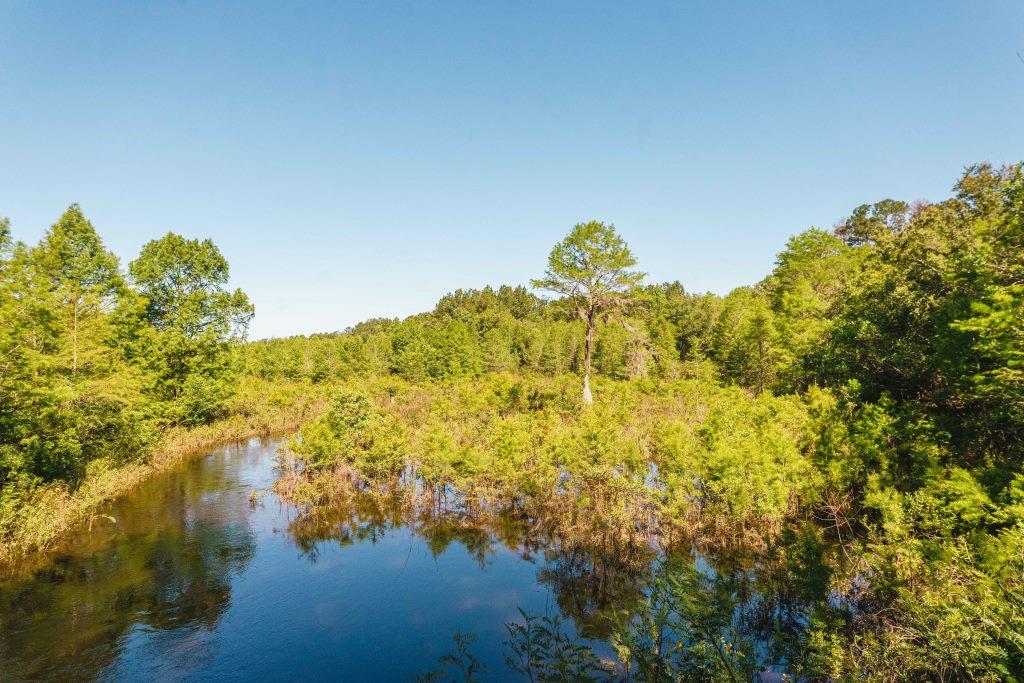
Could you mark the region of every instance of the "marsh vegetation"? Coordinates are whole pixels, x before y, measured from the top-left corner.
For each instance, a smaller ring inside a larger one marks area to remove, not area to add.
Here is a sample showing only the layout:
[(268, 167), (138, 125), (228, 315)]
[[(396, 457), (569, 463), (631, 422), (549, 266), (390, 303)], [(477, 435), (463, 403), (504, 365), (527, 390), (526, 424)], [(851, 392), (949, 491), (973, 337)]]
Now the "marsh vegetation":
[[(887, 199), (856, 208), (831, 230), (812, 228), (791, 238), (762, 282), (722, 295), (689, 293), (679, 283), (647, 284), (625, 240), (609, 223), (580, 222), (555, 247), (535, 286), (455, 291), (430, 311), (404, 320), (374, 319), (337, 334), (243, 342), (251, 309), (243, 293), (227, 291), (227, 265), (212, 244), (169, 235), (149, 244), (125, 275), (75, 206), (33, 248), (11, 242), (6, 224), (0, 232), (0, 347), (5, 362), (0, 382), (0, 535), (9, 549), (46, 546), (65, 528), (103, 514), (102, 502), (128, 486), (100, 485), (115, 472), (131, 481), (175, 441), (298, 428), (283, 446), (270, 498), (289, 512), (283, 527), (306, 563), (382, 542), (399, 532), (441, 558), (453, 543), (485, 571), (498, 556), (532, 565), (555, 607), (472, 624), (444, 623), (451, 652), (436, 652), (418, 668), (423, 677), (563, 679), (748, 680), (765, 671), (813, 680), (1000, 680), (1024, 677), (1024, 180), (1020, 168), (982, 165), (968, 167), (946, 202), (913, 204)], [(81, 501), (67, 525), (27, 533), (53, 499)]]

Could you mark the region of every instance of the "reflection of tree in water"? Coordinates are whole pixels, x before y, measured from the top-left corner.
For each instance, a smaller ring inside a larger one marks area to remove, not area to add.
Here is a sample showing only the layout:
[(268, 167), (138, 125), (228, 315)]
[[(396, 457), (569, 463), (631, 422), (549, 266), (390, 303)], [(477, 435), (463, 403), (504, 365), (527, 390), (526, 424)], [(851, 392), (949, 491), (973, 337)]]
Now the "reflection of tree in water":
[(717, 565), (718, 574), (727, 577), (737, 585), (738, 606), (735, 621), (738, 628), (762, 647), (764, 658), (777, 664), (792, 661), (813, 616), (826, 610), (833, 573), (841, 564), (840, 549), (824, 542), (812, 526), (804, 526), (785, 530), (767, 551), (751, 558), (738, 555), (721, 557)]
[(182, 628), (213, 628), (231, 602), (231, 576), (244, 570), (255, 551), (255, 542), (248, 525), (243, 491), (225, 491), (222, 498), (204, 496), (209, 488), (200, 480), (204, 472), (200, 468), (149, 486), (131, 498), (131, 506), (113, 509), (117, 521), (102, 548), (66, 555), (30, 577), (0, 588), (0, 656), (5, 674), (17, 679), (43, 676), (73, 679), (94, 679), (121, 651), (126, 634), (135, 629), (158, 631)]
[(388, 530), (404, 526), (407, 520), (400, 501), (394, 498), (381, 498), (370, 496), (358, 496), (347, 500), (346, 504), (315, 506), (303, 512), (288, 524), (288, 532), (302, 553), (315, 563), (320, 555), (319, 545), (326, 541), (333, 541), (344, 547), (367, 541), (374, 543), (382, 539)]
[(302, 552), (314, 562), (319, 558), (319, 544), (329, 540), (345, 546), (364, 541), (377, 542), (388, 530), (405, 527), (423, 540), (436, 558), (453, 543), (461, 544), (482, 568), (502, 545), (526, 560), (540, 564), (538, 580), (552, 589), (559, 607), (566, 616), (570, 616), (588, 636), (603, 637), (609, 635), (613, 614), (628, 608), (638, 600), (656, 553), (647, 548), (607, 556), (579, 541), (558, 537), (519, 511), (470, 509), (458, 506), (414, 505), (400, 492), (385, 494), (354, 490), (342, 499), (309, 508), (290, 523), (288, 531)]
[[(806, 636), (805, 631), (814, 615), (826, 609), (832, 564), (837, 559), (828, 555), (834, 551), (809, 529), (793, 529), (785, 532), (764, 552), (752, 552), (737, 548), (710, 553), (670, 553), (660, 558), (652, 575), (653, 581), (645, 590), (646, 599), (640, 610), (649, 624), (641, 641), (657, 630), (685, 644), (671, 656), (692, 667), (704, 657), (708, 666), (720, 667), (723, 650), (711, 646), (716, 642), (729, 644), (735, 659), (732, 666), (750, 667), (749, 671), (770, 670), (777, 674), (791, 670), (793, 663), (799, 661)], [(661, 623), (653, 632), (649, 625), (665, 617), (676, 626)], [(647, 641), (640, 650), (649, 650), (653, 643)]]
[(562, 614), (573, 619), (583, 636), (600, 640), (609, 637), (616, 622), (615, 616), (622, 611), (631, 612), (642, 595), (656, 554), (634, 550), (632, 555), (605, 556), (599, 551), (570, 545), (550, 549), (544, 553), (545, 563), (538, 576), (540, 582), (549, 586), (552, 590)]
[(758, 665), (784, 669), (791, 660), (812, 614), (826, 603), (830, 571), (829, 548), (812, 534), (785, 532), (768, 551), (754, 552), (737, 549), (697, 552), (688, 546), (668, 552), (646, 545), (624, 548), (615, 553), (586, 543), (586, 538), (563, 538), (520, 510), (467, 509), (459, 506), (416, 505), (403, 493), (384, 494), (353, 490), (343, 499), (307, 509), (291, 522), (288, 530), (301, 550), (315, 562), (319, 544), (327, 540), (346, 545), (358, 542), (379, 540), (388, 530), (407, 527), (437, 555), (457, 541), (482, 567), (501, 545), (539, 566), (538, 581), (551, 589), (561, 615), (571, 618), (580, 634), (591, 639), (608, 639), (616, 629), (627, 629), (653, 589), (668, 576), (690, 577), (674, 584), (674, 608), (685, 611), (700, 605), (699, 613), (688, 615), (700, 624), (713, 624), (717, 634), (750, 652)]
[(454, 542), (459, 542), (482, 567), (486, 565), (488, 557), (494, 553), (496, 539), (490, 531), (476, 520), (451, 510), (411, 510), (401, 495), (381, 495), (359, 492), (335, 504), (315, 506), (305, 511), (289, 524), (288, 531), (300, 550), (315, 563), (319, 556), (319, 545), (325, 541), (333, 541), (344, 547), (360, 542), (381, 540), (388, 530), (407, 527), (423, 539), (435, 557), (439, 556)]

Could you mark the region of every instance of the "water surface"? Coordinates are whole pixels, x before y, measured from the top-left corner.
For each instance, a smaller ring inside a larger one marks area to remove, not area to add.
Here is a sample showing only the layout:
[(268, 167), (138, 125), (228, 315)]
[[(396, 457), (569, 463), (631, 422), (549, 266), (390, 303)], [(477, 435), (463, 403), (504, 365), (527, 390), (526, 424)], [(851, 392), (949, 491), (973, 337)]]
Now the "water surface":
[(0, 680), (243, 680), (252, 679), (409, 680), (437, 669), (441, 657), (453, 651), (456, 632), (477, 637), (470, 650), (487, 665), (486, 680), (513, 680), (516, 674), (505, 666), (506, 623), (521, 620), (520, 612), (563, 617), (568, 635), (580, 634), (602, 659), (613, 656), (607, 640), (616, 619), (621, 626), (667, 566), (676, 577), (689, 577), (678, 603), (699, 626), (681, 628), (678, 637), (688, 643), (701, 634), (746, 643), (752, 663), (774, 678), (787, 669), (812, 614), (822, 609), (828, 596), (830, 550), (816, 535), (800, 528), (786, 529), (775, 546), (753, 558), (734, 551), (707, 554), (689, 546), (666, 553), (652, 549), (602, 555), (577, 541), (563, 541), (518, 516), (481, 516), (464, 507), (390, 505), (380, 497), (362, 493), (337, 504), (300, 512), (268, 491), (276, 479), (276, 441), (253, 440), (220, 448), (159, 477), (107, 507), (70, 539), (43, 568), (0, 583)]
[(276, 442), (255, 440), (222, 448), (152, 481), (103, 510), (116, 521), (98, 518), (64, 547), (50, 565), (27, 577), (0, 585), (0, 667), (6, 679), (41, 678), (68, 680), (238, 680), (251, 678), (405, 680), (434, 668), (439, 657), (452, 650), (452, 635), (458, 631), (478, 636), (472, 650), (489, 665), (488, 680), (511, 678), (503, 663), (504, 623), (519, 618), (518, 607), (533, 614), (577, 610), (582, 619), (596, 608), (587, 592), (572, 585), (579, 577), (570, 558), (551, 558), (467, 529), (406, 525), (400, 520), (363, 519), (355, 512), (311, 526), (269, 492), (254, 507), (249, 495), (273, 484)]

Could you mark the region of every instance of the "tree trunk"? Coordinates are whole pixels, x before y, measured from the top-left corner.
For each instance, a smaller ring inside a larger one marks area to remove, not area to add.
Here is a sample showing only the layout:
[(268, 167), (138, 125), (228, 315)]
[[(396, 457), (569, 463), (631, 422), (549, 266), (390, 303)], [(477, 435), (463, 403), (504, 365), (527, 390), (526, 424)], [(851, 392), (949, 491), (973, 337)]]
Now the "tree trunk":
[(592, 349), (594, 340), (595, 328), (595, 317), (593, 312), (589, 312), (587, 318), (587, 329), (584, 352), (584, 366), (583, 389), (582, 398), (584, 407), (593, 403), (593, 398), (590, 386)]
[(79, 316), (77, 302), (73, 306), (73, 338), (72, 342), (73, 348), (73, 360), (72, 374), (77, 375), (78, 357), (78, 320)]
[(759, 357), (758, 368), (758, 393), (764, 393), (765, 377), (766, 374), (764, 358), (765, 354), (765, 344), (763, 339), (758, 339), (758, 353)]

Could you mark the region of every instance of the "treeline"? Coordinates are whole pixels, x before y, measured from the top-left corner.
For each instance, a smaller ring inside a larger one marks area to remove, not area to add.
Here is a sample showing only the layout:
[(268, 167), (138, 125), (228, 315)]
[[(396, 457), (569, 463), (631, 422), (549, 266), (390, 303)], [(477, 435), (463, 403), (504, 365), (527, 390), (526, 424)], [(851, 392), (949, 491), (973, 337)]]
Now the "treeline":
[[(309, 379), (315, 381), (395, 375), (410, 381), (465, 379), (495, 373), (524, 371), (548, 375), (578, 372), (583, 362), (584, 322), (573, 319), (564, 302), (544, 300), (521, 285), (457, 291), (442, 298), (432, 311), (402, 320), (382, 319), (363, 322), (342, 333), (292, 337), (252, 342), (241, 349), (240, 364), (247, 373), (266, 378)], [(701, 370), (691, 362), (705, 360), (721, 296), (688, 294), (678, 282), (641, 288), (624, 325), (606, 326), (598, 334), (593, 365), (603, 376), (620, 379), (640, 377), (676, 377)]]
[(242, 291), (227, 291), (228, 264), (212, 241), (189, 240), (172, 233), (146, 244), (125, 272), (77, 205), (72, 205), (33, 247), (13, 240), (8, 220), (0, 220), (0, 522), (0, 533), (15, 525), (25, 502), (40, 484), (60, 480), (74, 487), (91, 471), (144, 459), (157, 436), (170, 425), (195, 426), (217, 417), (237, 384), (230, 345), (243, 336), (254, 310)]

